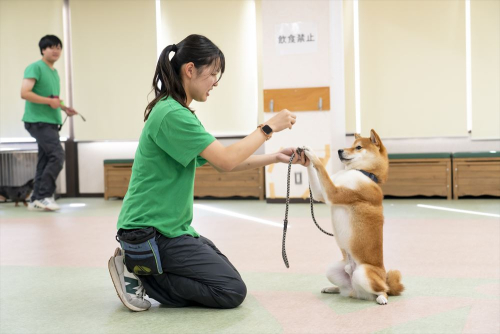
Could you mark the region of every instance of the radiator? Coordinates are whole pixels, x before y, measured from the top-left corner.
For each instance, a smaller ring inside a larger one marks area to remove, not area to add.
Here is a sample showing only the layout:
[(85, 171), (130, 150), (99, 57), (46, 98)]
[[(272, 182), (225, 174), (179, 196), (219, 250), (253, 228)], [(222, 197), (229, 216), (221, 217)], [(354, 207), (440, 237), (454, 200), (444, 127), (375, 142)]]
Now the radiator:
[(26, 150), (27, 151), (12, 151), (0, 152), (0, 186), (20, 186), (24, 184), (29, 180), (35, 177), (37, 161), (37, 150), (30, 151)]

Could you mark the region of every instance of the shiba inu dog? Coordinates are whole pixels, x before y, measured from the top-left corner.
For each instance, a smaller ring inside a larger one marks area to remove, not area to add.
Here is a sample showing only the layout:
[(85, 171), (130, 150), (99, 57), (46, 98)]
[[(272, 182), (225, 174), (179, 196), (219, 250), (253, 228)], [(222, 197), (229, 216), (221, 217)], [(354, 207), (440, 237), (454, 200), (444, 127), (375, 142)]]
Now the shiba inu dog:
[(311, 189), (314, 199), (324, 202), (331, 207), (331, 213), (334, 235), (343, 255), (342, 261), (335, 263), (329, 267), (326, 274), (329, 281), (336, 286), (322, 289), (322, 293), (339, 293), (343, 296), (368, 300), (375, 300), (379, 304), (384, 305), (388, 303), (388, 295), (398, 295), (405, 289), (401, 282), (401, 273), (395, 269), (386, 273), (383, 258), (383, 226), (384, 222), (382, 202), (383, 194), (379, 185), (387, 181), (388, 169), (388, 157), (386, 149), (375, 131), (371, 130), (369, 138), (363, 138), (356, 133), (354, 144), (349, 148), (338, 150), (339, 159), (345, 164), (345, 169), (335, 174), (330, 178), (324, 166), (313, 151), (308, 147), (304, 147), (305, 154), (310, 161), (308, 172)]

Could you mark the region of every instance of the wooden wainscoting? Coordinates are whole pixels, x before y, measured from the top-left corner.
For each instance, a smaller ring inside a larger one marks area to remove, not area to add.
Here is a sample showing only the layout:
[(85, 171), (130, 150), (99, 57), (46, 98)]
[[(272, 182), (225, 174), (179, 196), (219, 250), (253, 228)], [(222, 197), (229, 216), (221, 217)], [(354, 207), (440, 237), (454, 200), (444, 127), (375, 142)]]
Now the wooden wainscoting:
[(485, 195), (500, 196), (500, 157), (479, 157), (457, 158), (454, 153), (453, 160), (453, 169), (454, 199), (464, 196), (480, 196)]
[(106, 200), (112, 197), (117, 197), (124, 198), (127, 191), (129, 184), (132, 171), (132, 160), (105, 160), (104, 165), (104, 182), (105, 184), (104, 197)]
[[(382, 187), (384, 195), (405, 197), (422, 195), (425, 196), (440, 196), (445, 197), (450, 201), (452, 198), (452, 178), (450, 153), (447, 158), (405, 158), (399, 157), (396, 159), (391, 159), (391, 154), (389, 157), (389, 172), (388, 181)], [(413, 157), (416, 155), (408, 155)]]
[[(265, 196), (264, 171), (264, 167), (238, 172), (220, 173), (210, 165), (207, 164), (196, 169), (194, 192), (194, 197), (212, 197), (225, 198), (238, 196), (243, 197), (255, 197), (264, 200)], [(128, 190), (132, 169), (133, 160), (105, 160), (104, 165), (104, 177), (105, 189), (104, 196), (106, 200), (112, 197), (116, 197), (123, 198)]]
[(238, 172), (220, 173), (208, 164), (207, 164), (196, 169), (194, 192), (194, 197), (217, 197), (221, 198), (238, 196), (245, 197), (256, 197), (263, 201), (265, 196), (264, 173), (264, 167)]

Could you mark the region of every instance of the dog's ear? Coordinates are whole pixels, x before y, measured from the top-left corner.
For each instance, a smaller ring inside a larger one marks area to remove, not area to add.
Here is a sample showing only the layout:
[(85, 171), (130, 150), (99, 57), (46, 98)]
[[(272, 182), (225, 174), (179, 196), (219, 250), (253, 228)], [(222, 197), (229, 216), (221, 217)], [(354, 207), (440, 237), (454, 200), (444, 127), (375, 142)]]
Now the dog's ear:
[(354, 134), (355, 138), (356, 139), (362, 138), (361, 137), (361, 135), (357, 133)]
[(378, 147), (380, 148), (381, 146), (381, 142), (380, 138), (376, 132), (374, 131), (376, 130), (371, 129), (370, 134), (370, 138), (372, 143)]

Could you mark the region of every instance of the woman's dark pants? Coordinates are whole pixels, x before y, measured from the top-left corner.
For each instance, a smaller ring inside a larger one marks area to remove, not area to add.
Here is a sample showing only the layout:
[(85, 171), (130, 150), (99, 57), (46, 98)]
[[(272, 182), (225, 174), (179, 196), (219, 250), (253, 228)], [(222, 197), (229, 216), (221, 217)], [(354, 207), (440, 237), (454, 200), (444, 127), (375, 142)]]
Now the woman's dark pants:
[(216, 308), (234, 308), (241, 304), (245, 298), (247, 291), (246, 286), (237, 270), (209, 239), (201, 236), (197, 238), (186, 235), (175, 238), (167, 238), (161, 235), (157, 240), (164, 273), (160, 275), (140, 276), (148, 296), (167, 306), (176, 307), (181, 307), (193, 305), (198, 305)]

